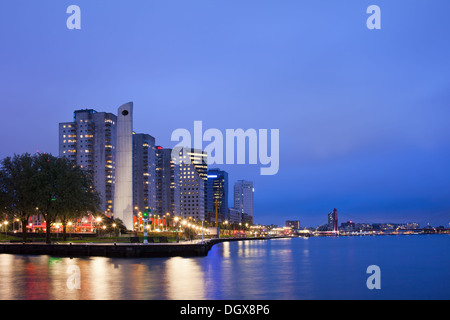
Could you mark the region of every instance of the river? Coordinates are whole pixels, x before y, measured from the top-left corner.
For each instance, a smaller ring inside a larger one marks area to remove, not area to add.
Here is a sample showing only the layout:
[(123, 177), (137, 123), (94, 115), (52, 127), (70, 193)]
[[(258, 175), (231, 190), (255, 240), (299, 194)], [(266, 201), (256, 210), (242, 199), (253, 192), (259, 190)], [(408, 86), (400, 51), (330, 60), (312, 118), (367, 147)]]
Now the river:
[[(184, 258), (179, 257), (167, 258), (131, 259), (95, 257), (85, 258), (60, 258), (48, 256), (32, 256), (0, 254), (0, 300), (196, 300), (291, 300), (314, 299), (450, 299), (450, 235), (402, 235), (397, 236), (318, 237), (226, 242), (215, 245), (206, 257)], [(369, 289), (367, 282), (372, 273), (368, 273), (368, 266), (378, 266), (377, 281), (379, 288)]]

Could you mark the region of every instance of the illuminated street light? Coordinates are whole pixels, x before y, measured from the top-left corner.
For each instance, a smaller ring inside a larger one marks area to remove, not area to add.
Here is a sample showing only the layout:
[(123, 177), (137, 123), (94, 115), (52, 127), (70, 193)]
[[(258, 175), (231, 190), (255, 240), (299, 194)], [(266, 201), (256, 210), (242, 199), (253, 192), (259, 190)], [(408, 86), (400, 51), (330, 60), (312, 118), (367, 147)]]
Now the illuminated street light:
[(7, 229), (8, 221), (4, 221), (4, 223), (3, 223), (5, 227), (5, 241), (7, 237)]

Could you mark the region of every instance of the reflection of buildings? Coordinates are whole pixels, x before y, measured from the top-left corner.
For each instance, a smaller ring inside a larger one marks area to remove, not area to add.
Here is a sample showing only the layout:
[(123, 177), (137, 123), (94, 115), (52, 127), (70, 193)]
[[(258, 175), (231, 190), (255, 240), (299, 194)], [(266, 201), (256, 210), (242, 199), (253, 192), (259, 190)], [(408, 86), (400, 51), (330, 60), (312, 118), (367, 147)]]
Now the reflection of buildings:
[(207, 174), (206, 195), (206, 201), (207, 217), (209, 222), (216, 222), (216, 206), (217, 208), (217, 217), (218, 222), (229, 220), (228, 209), (228, 173), (224, 171), (217, 169), (210, 169)]
[(206, 293), (207, 283), (205, 280), (206, 275), (205, 275), (201, 264), (195, 259), (186, 259), (179, 257), (173, 257), (175, 258), (168, 259), (162, 271), (163, 273), (161, 279), (165, 279), (165, 282), (159, 281), (156, 283), (154, 287), (160, 286), (159, 290), (163, 291), (165, 294), (167, 299), (171, 300), (190, 299), (194, 299), (202, 300), (207, 299)]

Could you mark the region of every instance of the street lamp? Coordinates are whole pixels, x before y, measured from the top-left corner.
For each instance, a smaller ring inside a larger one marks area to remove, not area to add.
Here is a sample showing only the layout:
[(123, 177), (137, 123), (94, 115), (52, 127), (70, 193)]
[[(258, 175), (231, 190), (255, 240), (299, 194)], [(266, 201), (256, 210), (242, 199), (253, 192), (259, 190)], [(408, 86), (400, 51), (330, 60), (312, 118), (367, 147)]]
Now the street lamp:
[[(15, 220), (14, 218), (13, 227), (13, 232), (16, 233), (15, 226), (15, 222), (20, 222), (20, 219), (16, 218)], [(20, 229), (20, 224), (18, 224), (18, 229)]]
[(190, 233), (189, 234), (188, 224), (187, 220), (183, 220), (182, 223), (182, 224), (184, 228), (184, 230), (183, 230), (185, 238), (186, 238), (186, 230), (187, 232), (188, 237)]
[(227, 235), (229, 238), (228, 224), (228, 220), (226, 220), (224, 221), (226, 232), (227, 230)]
[(69, 238), (71, 238), (71, 230), (72, 222), (70, 221), (68, 222), (69, 232)]
[(170, 223), (169, 225), (170, 221), (170, 214), (168, 211), (166, 214), (166, 231), (170, 230), (169, 229)]
[(8, 221), (5, 220), (4, 222), (5, 230), (5, 241), (7, 238), (7, 229)]
[(99, 225), (100, 224), (102, 220), (101, 217), (97, 217), (96, 220), (97, 224), (96, 228), (98, 229)]

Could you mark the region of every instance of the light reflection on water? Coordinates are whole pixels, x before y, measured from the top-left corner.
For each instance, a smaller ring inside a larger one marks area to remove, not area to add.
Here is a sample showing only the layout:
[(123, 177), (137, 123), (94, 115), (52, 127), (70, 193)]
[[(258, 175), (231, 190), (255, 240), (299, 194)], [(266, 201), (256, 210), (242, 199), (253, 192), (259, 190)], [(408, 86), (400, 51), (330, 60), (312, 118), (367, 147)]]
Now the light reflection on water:
[[(448, 251), (450, 237), (418, 237), (387, 237), (286, 239), (228, 242), (215, 245), (207, 257), (187, 258), (123, 259), (98, 257), (69, 259), (41, 256), (0, 255), (0, 300), (42, 299), (108, 300), (125, 299), (145, 300), (264, 299), (274, 300), (311, 299), (428, 299), (450, 299), (450, 277), (447, 271), (450, 266), (450, 257)], [(383, 275), (383, 289), (377, 292), (366, 289), (366, 267), (373, 264), (379, 265)], [(80, 289), (70, 289), (67, 284), (69, 266), (79, 266)], [(416, 281), (411, 281), (410, 275), (416, 275)]]

